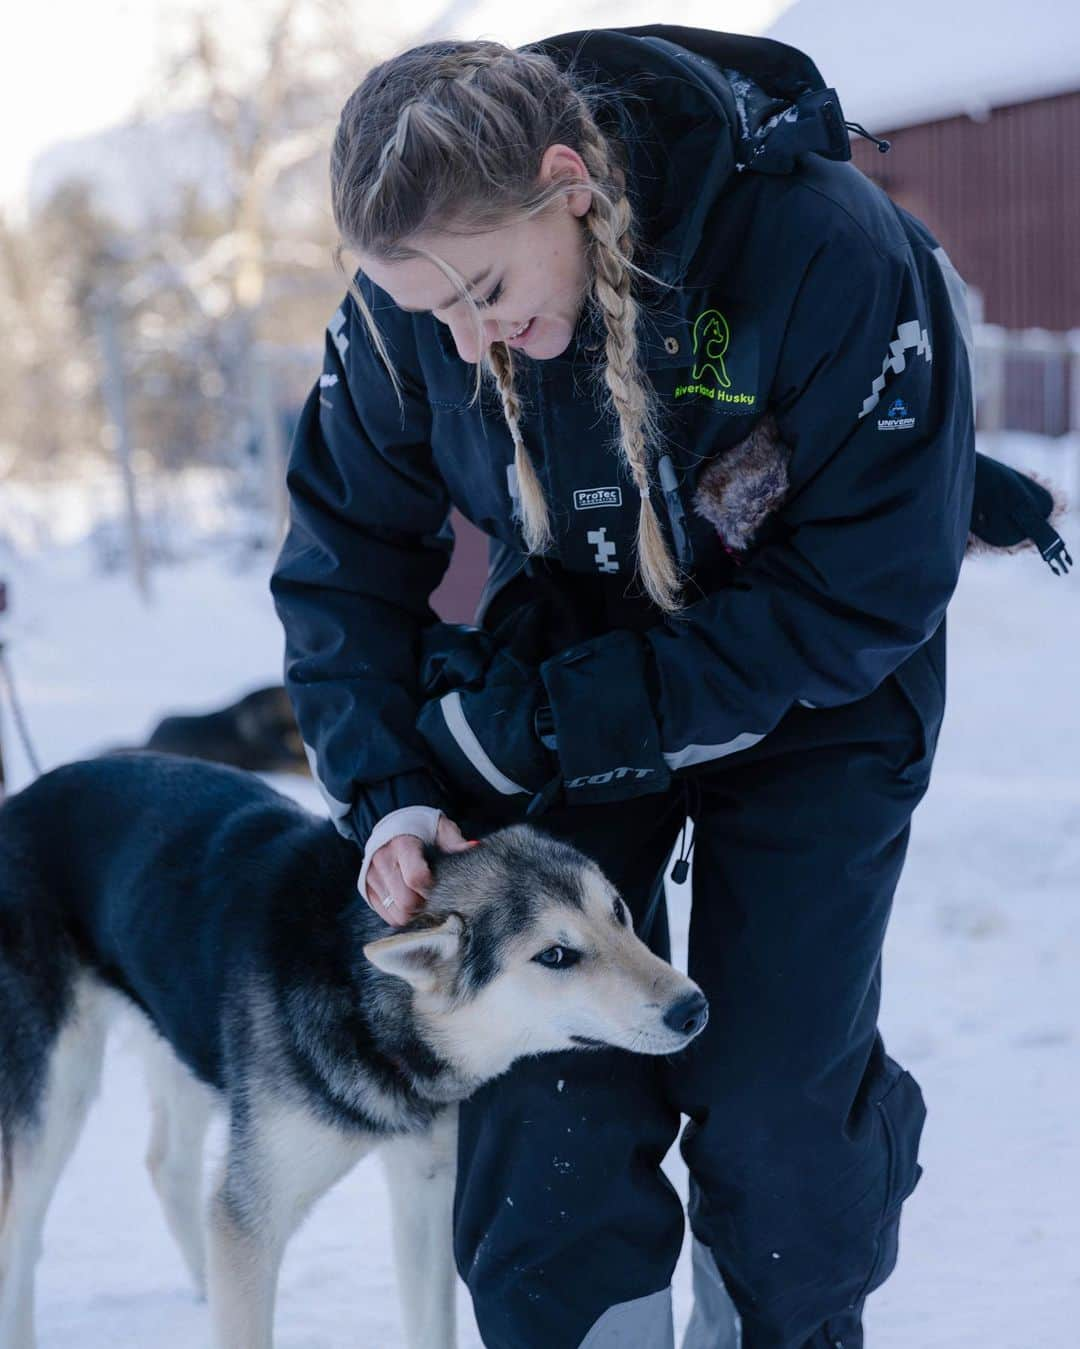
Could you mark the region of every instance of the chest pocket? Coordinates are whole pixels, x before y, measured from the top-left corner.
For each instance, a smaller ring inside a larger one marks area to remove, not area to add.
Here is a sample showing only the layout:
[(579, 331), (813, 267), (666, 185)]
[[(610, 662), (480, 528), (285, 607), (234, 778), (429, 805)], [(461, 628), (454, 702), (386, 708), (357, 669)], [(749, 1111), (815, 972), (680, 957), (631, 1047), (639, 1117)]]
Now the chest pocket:
[(689, 287), (647, 319), (642, 339), (644, 364), (664, 405), (698, 423), (701, 412), (738, 418), (761, 416), (765, 399), (759, 322), (742, 301), (724, 299), (715, 288)]
[(543, 411), (546, 444), (551, 447), (544, 456), (549, 496), (560, 562), (570, 571), (631, 579), (638, 518), (638, 492), (622, 463), (614, 418), (601, 416), (591, 403), (556, 397), (546, 401)]
[(743, 442), (761, 419), (766, 397), (759, 325), (737, 303), (718, 300), (716, 288), (688, 288), (678, 296), (678, 313), (673, 304), (651, 314), (645, 326), (644, 355), (647, 372), (658, 396), (663, 448), (657, 462), (657, 477), (666, 509), (666, 525), (678, 562), (711, 587), (730, 577), (730, 548), (701, 510), (696, 492), (701, 476)]

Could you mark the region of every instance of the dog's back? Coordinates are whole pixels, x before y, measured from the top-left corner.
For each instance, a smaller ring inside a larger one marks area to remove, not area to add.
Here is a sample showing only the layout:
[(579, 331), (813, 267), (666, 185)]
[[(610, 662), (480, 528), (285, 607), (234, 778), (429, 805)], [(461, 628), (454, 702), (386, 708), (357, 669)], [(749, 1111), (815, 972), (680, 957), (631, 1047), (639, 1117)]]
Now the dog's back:
[[(66, 1012), (75, 969), (85, 967), (139, 1005), (201, 1079), (221, 1085), (221, 1023), (226, 1001), (252, 960), (272, 969), (282, 951), (311, 942), (328, 906), (352, 896), (357, 854), (330, 827), (244, 772), (164, 754), (110, 755), (57, 768), (8, 801), (0, 812), (0, 1046), (19, 1036), (20, 1006), (48, 1007), (53, 1031)], [(272, 932), (274, 951), (265, 949)]]

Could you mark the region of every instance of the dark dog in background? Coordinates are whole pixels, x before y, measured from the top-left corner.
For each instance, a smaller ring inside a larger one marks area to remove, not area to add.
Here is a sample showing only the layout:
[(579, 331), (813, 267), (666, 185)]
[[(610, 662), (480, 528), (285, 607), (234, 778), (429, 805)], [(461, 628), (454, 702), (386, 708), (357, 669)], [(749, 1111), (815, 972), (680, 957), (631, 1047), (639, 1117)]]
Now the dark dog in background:
[[(282, 686), (269, 686), (254, 690), (234, 703), (208, 713), (170, 715), (158, 723), (144, 746), (137, 748), (221, 763), (255, 772), (310, 774), (302, 740), (286, 692)], [(120, 752), (130, 752), (127, 746)]]

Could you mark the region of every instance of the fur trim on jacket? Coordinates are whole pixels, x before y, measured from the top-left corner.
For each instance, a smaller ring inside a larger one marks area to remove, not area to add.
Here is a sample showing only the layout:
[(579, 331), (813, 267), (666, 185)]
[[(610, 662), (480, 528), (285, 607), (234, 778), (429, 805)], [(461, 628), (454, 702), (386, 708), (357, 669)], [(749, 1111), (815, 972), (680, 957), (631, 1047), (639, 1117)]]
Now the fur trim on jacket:
[(748, 437), (707, 467), (700, 476), (693, 498), (694, 511), (713, 525), (725, 546), (738, 552), (748, 548), (765, 518), (783, 503), (789, 490), (788, 465), (791, 450), (780, 438), (778, 429), (772, 414), (766, 414)]
[[(791, 449), (781, 438), (774, 417), (767, 412), (747, 438), (709, 465), (701, 474), (693, 496), (693, 509), (712, 524), (725, 547), (732, 551), (745, 551), (752, 543), (764, 520), (783, 504), (790, 490), (789, 467)], [(991, 543), (971, 530), (964, 555), (987, 553), (1014, 553), (1038, 547), (1030, 537), (1009, 546)], [(1069, 506), (1065, 496), (1055, 485), (1029, 469), (1022, 473), (1044, 489), (1052, 499), (1053, 505), (1047, 519), (1052, 527)]]

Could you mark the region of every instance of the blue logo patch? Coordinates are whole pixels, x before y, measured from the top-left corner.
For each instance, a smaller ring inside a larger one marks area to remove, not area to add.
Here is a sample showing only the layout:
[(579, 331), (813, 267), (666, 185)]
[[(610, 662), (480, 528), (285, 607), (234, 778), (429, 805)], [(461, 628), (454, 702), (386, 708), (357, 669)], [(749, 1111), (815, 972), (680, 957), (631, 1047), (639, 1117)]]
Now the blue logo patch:
[(915, 428), (915, 418), (909, 414), (908, 406), (902, 398), (896, 398), (891, 404), (885, 417), (877, 419), (877, 427), (879, 431), (890, 431)]

